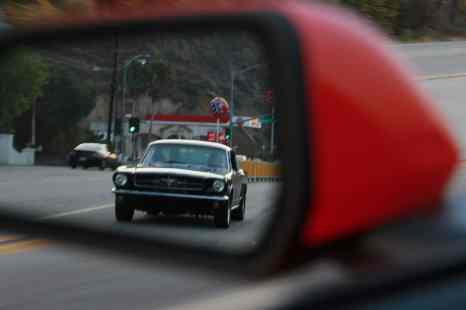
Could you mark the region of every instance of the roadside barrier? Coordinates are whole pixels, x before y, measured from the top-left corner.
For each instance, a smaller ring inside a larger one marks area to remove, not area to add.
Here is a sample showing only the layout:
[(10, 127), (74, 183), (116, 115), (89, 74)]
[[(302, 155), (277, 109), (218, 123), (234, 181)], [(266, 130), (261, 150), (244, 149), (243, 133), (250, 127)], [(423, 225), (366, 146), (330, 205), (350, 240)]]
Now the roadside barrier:
[(279, 164), (259, 161), (241, 161), (240, 164), (241, 169), (245, 172), (248, 177), (248, 183), (271, 182), (281, 182), (281, 177), (280, 168)]

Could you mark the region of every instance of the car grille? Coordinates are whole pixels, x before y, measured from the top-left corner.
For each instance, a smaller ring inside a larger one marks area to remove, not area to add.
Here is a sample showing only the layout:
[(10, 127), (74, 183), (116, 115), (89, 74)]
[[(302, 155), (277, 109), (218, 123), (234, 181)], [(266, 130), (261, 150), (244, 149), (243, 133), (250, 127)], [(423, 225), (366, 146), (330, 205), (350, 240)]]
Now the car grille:
[(142, 174), (136, 174), (135, 176), (134, 185), (139, 188), (148, 189), (167, 192), (179, 192), (184, 193), (201, 192), (205, 190), (206, 180), (198, 178), (180, 176), (166, 175)]

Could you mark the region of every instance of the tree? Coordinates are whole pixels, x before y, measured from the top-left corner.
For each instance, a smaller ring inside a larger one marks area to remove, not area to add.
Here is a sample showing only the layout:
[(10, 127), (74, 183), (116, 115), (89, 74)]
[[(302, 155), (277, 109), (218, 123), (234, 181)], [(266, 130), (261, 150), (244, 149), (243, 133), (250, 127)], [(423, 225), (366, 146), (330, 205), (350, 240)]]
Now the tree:
[[(86, 117), (91, 111), (95, 105), (95, 98), (96, 94), (92, 84), (80, 80), (78, 75), (68, 69), (56, 66), (51, 70), (49, 80), (39, 101), (38, 116), (38, 144), (43, 146), (46, 152), (55, 153), (64, 153), (76, 144), (80, 142), (76, 134), (79, 128), (78, 123)], [(56, 143), (59, 139), (60, 143)]]
[(37, 56), (25, 50), (8, 51), (8, 55), (2, 55), (2, 63), (0, 63), (0, 131), (9, 132), (13, 132), (13, 123), (16, 117), (29, 110), (34, 102), (42, 93), (43, 88), (47, 81), (48, 71), (47, 65)]
[(397, 29), (399, 19), (401, 4), (401, 0), (340, 0), (341, 4), (351, 7), (355, 9), (372, 20), (379, 25), (386, 31), (391, 34), (395, 34)]

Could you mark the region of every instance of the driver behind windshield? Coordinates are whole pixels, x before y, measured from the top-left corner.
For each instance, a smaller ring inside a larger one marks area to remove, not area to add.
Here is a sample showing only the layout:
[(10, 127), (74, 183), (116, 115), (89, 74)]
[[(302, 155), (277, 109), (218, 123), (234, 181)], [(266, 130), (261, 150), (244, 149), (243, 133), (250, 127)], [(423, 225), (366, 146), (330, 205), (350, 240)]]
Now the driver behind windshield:
[(177, 145), (158, 145), (152, 147), (143, 162), (144, 166), (187, 169), (201, 171), (223, 172), (227, 170), (228, 165), (225, 151), (219, 149), (213, 148), (195, 146)]
[(166, 155), (165, 156), (163, 151), (162, 153), (162, 150), (158, 148), (155, 148), (154, 152), (152, 157), (151, 164), (160, 163), (168, 162), (169, 161)]
[(223, 154), (219, 152), (214, 152), (210, 155), (208, 163), (209, 167), (216, 168), (225, 168), (227, 167), (226, 160), (226, 156)]

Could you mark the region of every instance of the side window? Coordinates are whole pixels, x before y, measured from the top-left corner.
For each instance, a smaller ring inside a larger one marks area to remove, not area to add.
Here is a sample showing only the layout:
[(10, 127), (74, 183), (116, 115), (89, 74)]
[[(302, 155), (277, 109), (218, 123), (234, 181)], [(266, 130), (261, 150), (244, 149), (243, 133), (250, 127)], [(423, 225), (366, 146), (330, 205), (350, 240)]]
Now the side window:
[(238, 165), (236, 159), (236, 155), (234, 151), (231, 151), (230, 154), (230, 159), (232, 168), (234, 171), (238, 171)]

